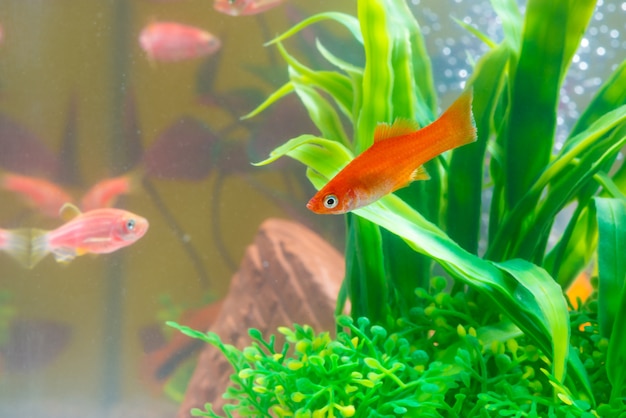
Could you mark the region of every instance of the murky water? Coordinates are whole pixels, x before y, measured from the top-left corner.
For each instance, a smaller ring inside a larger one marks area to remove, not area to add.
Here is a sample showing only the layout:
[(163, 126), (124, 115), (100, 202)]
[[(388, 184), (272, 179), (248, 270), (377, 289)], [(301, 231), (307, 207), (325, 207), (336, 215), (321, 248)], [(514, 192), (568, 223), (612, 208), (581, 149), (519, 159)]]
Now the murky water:
[[(148, 233), (127, 247), (107, 254), (80, 255), (70, 262), (59, 264), (51, 254), (29, 270), (6, 254), (0, 254), (0, 290), (8, 295), (0, 306), (11, 310), (7, 330), (0, 329), (0, 354), (0, 416), (101, 416), (114, 416), (134, 416), (123, 405), (145, 411), (146, 416), (169, 416), (148, 413), (157, 405), (162, 412), (177, 407), (140, 372), (144, 355), (141, 332), (162, 322), (172, 304), (172, 315), (223, 295), (244, 251), (263, 219), (274, 216), (296, 219), (318, 231), (341, 249), (342, 220), (316, 217), (303, 207), (313, 190), (304, 177), (304, 168), (286, 161), (268, 168), (255, 168), (248, 163), (263, 158), (275, 146), (296, 135), (311, 132), (311, 123), (298, 103), (292, 99), (247, 122), (238, 120), (286, 80), (286, 68), (275, 49), (262, 44), (313, 12), (333, 10), (355, 14), (355, 2), (292, 0), (254, 16), (231, 16), (215, 11), (209, 0), (154, 1), (144, 0), (5, 0), (0, 3), (0, 165), (3, 175), (12, 173), (49, 181), (63, 190), (79, 208), (83, 197), (101, 180), (127, 175), (128, 189), (100, 202), (105, 207), (123, 208), (150, 221)], [(477, 25), (498, 41), (501, 37), (499, 23), (488, 1), (412, 0), (411, 5), (422, 26), (432, 58), (442, 109), (448, 106), (472, 71), (468, 58), (477, 59), (487, 48), (452, 21), (449, 16)], [(626, 2), (602, 0), (564, 87), (562, 131), (577, 117), (599, 85), (625, 56)], [(175, 22), (203, 29), (221, 42), (218, 50), (192, 50), (190, 59), (163, 60), (141, 48), (139, 39), (142, 28), (159, 21)], [(70, 220), (43, 213), (41, 205), (22, 191), (0, 191), (0, 228), (55, 230)], [(315, 65), (314, 38), (339, 47), (346, 34), (331, 25), (320, 25), (292, 45), (302, 59)], [(24, 186), (40, 191), (44, 185)]]

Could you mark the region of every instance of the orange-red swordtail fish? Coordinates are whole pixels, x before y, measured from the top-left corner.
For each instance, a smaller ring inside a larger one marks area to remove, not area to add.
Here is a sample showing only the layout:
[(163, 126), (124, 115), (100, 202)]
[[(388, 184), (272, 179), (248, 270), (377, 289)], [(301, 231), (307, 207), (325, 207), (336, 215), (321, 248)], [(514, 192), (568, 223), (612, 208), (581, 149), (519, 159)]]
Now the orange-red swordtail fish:
[(363, 207), (400, 188), (407, 186), (413, 181), (430, 179), (422, 164), (444, 152), (476, 141), (476, 130), (471, 109), (472, 90), (468, 89), (434, 122), (420, 130), (414, 121), (398, 119), (391, 125), (382, 123), (377, 126), (374, 133), (374, 144), (355, 158), (310, 199), (306, 207), (317, 214), (342, 214)]

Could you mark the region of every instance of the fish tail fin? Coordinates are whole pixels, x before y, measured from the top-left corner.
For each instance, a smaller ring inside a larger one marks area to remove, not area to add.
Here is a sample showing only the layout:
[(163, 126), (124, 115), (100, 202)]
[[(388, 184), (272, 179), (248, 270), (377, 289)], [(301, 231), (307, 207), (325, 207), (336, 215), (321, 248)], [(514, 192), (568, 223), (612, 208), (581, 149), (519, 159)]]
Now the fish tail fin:
[(31, 268), (30, 263), (30, 229), (16, 229), (14, 230), (4, 230), (0, 231), (2, 244), (2, 250), (14, 259), (21, 265), (26, 268)]
[(472, 111), (472, 104), (473, 90), (471, 86), (463, 92), (459, 98), (434, 122), (425, 128), (429, 130), (437, 138), (432, 141), (432, 158), (444, 152), (476, 141), (477, 137), (477, 133), (474, 119)]
[(39, 229), (30, 229), (30, 240), (29, 263), (28, 268), (32, 268), (38, 264), (50, 251), (48, 244), (48, 231), (43, 230)]

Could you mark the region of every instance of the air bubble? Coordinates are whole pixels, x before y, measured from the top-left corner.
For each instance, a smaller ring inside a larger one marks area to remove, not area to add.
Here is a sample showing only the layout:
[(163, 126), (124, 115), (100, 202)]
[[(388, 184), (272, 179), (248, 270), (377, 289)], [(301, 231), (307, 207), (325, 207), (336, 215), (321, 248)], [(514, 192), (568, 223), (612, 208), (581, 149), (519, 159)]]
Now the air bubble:
[(461, 78), (463, 78), (467, 77), (468, 73), (467, 70), (463, 69), (460, 69), (458, 73)]
[(451, 51), (452, 50), (448, 47), (444, 47), (442, 50), (442, 54), (445, 55), (450, 55)]
[(584, 92), (584, 88), (581, 86), (575, 86), (574, 88), (574, 92), (579, 95), (582, 95)]
[(611, 30), (609, 34), (611, 38), (613, 38), (615, 39), (619, 37), (619, 31), (615, 29), (614, 29), (612, 30)]
[(588, 69), (588, 63), (586, 62), (580, 62), (579, 64), (579, 68), (584, 71)]
[(587, 38), (583, 38), (580, 43), (581, 47), (586, 48), (584, 47), (588, 47), (589, 43), (589, 40)]
[(602, 56), (604, 56), (606, 52), (605, 48), (601, 47), (598, 47), (596, 51), (597, 55)]

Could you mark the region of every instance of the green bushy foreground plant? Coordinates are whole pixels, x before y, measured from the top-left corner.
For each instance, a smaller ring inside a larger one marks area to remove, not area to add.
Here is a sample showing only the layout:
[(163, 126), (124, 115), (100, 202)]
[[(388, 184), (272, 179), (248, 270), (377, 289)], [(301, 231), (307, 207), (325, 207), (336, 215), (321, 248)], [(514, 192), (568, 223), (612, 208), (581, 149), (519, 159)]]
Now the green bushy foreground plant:
[[(365, 316), (371, 325), (385, 327), (386, 333), (407, 339), (410, 354), (419, 348), (429, 354), (426, 369), (439, 376), (433, 386), (411, 386), (413, 402), (429, 393), (433, 395), (425, 404), (398, 405), (405, 408), (432, 408), (422, 416), (479, 416), (492, 413), (507, 416), (614, 416), (625, 411), (623, 394), (626, 381), (626, 258), (622, 256), (626, 243), (626, 166), (616, 157), (626, 142), (626, 62), (620, 63), (581, 115), (557, 154), (553, 154), (560, 87), (596, 5), (594, 0), (528, 0), (524, 17), (513, 0), (490, 0), (503, 25), (504, 41), (497, 43), (473, 28), (468, 28), (491, 47), (477, 62), (465, 88), (474, 88), (473, 110), (478, 132), (477, 143), (457, 149), (426, 164), (431, 180), (417, 183), (346, 215), (346, 276), (337, 311), (341, 312), (346, 298), (350, 298), (355, 327), (342, 330), (335, 341), (312, 335), (302, 326), (289, 335), (292, 340), (321, 338), (334, 348), (358, 337), (357, 352), (343, 364), (339, 352), (337, 367), (353, 368), (366, 379), (368, 373), (381, 374), (383, 393), (404, 396), (400, 383), (412, 385), (414, 364), (404, 355), (392, 357), (383, 343), (391, 337), (378, 337), (383, 346), (366, 347), (361, 333), (373, 341), (378, 333), (357, 319)], [(332, 11), (313, 16), (274, 40), (288, 65), (289, 81), (249, 116), (253, 116), (285, 95), (296, 92), (322, 136), (301, 135), (273, 151), (263, 165), (287, 155), (307, 165), (307, 177), (319, 189), (356, 155), (371, 145), (375, 125), (402, 117), (416, 120), (423, 126), (435, 120), (437, 105), (430, 64), (420, 28), (404, 0), (358, 0), (356, 17)], [(452, 295), (437, 291), (433, 297), (460, 301), (459, 313), (478, 305), (487, 316), (460, 318), (451, 329), (441, 326), (434, 316), (425, 328), (436, 333), (444, 327), (454, 338), (452, 347), (441, 345), (424, 349), (432, 336), (413, 331), (416, 304), (412, 297), (414, 288), (427, 288), (435, 265), (444, 269), (454, 283)], [(281, 43), (304, 27), (321, 20), (332, 20), (349, 30), (354, 39), (349, 48), (362, 48), (365, 63), (349, 62), (318, 42), (319, 53), (339, 71), (314, 70), (296, 59)], [(598, 269), (598, 296), (594, 309), (570, 315), (563, 291), (596, 254)], [(238, 357), (232, 348), (223, 348), (240, 373), (243, 369), (253, 370), (235, 377), (241, 388), (228, 393), (238, 401), (253, 402), (257, 393), (240, 385), (256, 382), (263, 367), (287, 361), (283, 352), (273, 353), (258, 337), (255, 344), (268, 350), (268, 364), (251, 364), (262, 359)], [(553, 247), (547, 248), (555, 217), (568, 206), (574, 209), (567, 226)], [(326, 414), (334, 404), (344, 407), (355, 406), (355, 415), (367, 416), (368, 401), (350, 404), (342, 393), (343, 404), (325, 397)], [(488, 232), (480, 233), (483, 191), (491, 191)], [(284, 400), (310, 393), (296, 386), (284, 386)], [(575, 323), (586, 314), (591, 324), (581, 335)], [(371, 357), (399, 380), (378, 369)], [(226, 347), (213, 336), (196, 335)], [(487, 244), (484, 254), (478, 250), (480, 240)], [(292, 361), (304, 361), (297, 353)], [(536, 347), (529, 357), (528, 346)]]
[[(502, 329), (481, 325), (498, 313), (480, 308), (463, 291), (452, 294), (445, 291), (446, 279), (435, 277), (429, 290), (418, 288), (413, 306), (406, 317), (390, 320), (384, 326), (372, 324), (364, 317), (354, 320), (347, 316), (338, 316), (337, 323), (341, 330), (334, 339), (327, 331), (317, 334), (308, 326), (283, 327), (278, 330), (287, 340), (286, 344), (277, 347), (274, 335), (265, 340), (258, 330), (250, 329), (251, 345), (241, 350), (222, 342), (216, 333), (201, 333), (184, 326), (168, 323), (191, 337), (199, 338), (219, 348), (234, 368), (233, 383), (224, 396), (232, 402), (224, 407), (225, 416), (286, 417), (488, 417), (495, 413), (501, 416), (534, 417), (560, 416), (593, 417), (588, 402), (573, 401), (568, 390), (552, 379), (546, 370), (550, 367), (549, 360), (530, 342), (513, 329), (508, 330), (510, 339), (500, 339)], [(606, 359), (607, 340), (597, 334), (597, 323), (582, 313), (576, 313), (572, 326), (573, 338), (580, 342), (581, 358), (590, 375), (605, 381), (604, 363)], [(208, 403), (205, 411), (193, 409), (192, 416), (220, 417)], [(608, 393), (599, 383), (596, 388), (602, 401), (606, 401)], [(554, 404), (553, 388), (557, 388), (562, 403)], [(603, 411), (610, 414), (612, 409), (606, 404)]]

